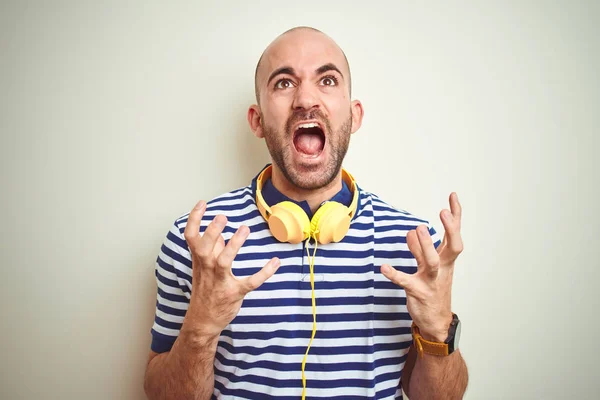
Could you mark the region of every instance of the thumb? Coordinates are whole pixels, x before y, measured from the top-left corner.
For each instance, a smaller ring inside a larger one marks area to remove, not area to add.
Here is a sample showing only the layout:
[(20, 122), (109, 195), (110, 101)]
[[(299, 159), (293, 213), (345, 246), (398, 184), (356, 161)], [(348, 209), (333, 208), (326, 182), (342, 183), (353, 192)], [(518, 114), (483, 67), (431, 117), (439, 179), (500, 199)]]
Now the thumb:
[(242, 291), (244, 296), (248, 293), (258, 288), (259, 287), (276, 272), (280, 265), (280, 260), (276, 257), (274, 257), (260, 270), (253, 275), (245, 279), (245, 285), (242, 286)]
[(397, 270), (388, 264), (381, 265), (381, 271), (384, 276), (391, 281), (400, 286), (406, 289), (410, 287), (412, 282), (413, 276), (409, 274), (404, 273)]

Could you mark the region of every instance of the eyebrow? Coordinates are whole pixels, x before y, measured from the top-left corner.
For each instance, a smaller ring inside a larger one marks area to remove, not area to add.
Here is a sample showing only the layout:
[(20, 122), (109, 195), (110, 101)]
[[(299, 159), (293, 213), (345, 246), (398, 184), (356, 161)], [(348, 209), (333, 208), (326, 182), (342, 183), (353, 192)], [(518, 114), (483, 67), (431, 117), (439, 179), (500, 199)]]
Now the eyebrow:
[(267, 85), (268, 87), (270, 83), (276, 76), (284, 74), (291, 75), (295, 76), (295, 72), (294, 69), (288, 66), (284, 66), (275, 70), (269, 77), (268, 82), (267, 80)]
[[(267, 82), (267, 86), (269, 86), (271, 81), (277, 76), (285, 74), (295, 76), (295, 70), (291, 67), (287, 66), (283, 66), (275, 70), (269, 77)], [(343, 79), (345, 77), (340, 70), (332, 63), (328, 63), (316, 69), (316, 74), (319, 75), (329, 71), (335, 71), (341, 75)]]
[(338, 72), (344, 79), (344, 76), (340, 70), (333, 64), (331, 62), (320, 67), (316, 70), (316, 74), (319, 75), (329, 71), (334, 71)]

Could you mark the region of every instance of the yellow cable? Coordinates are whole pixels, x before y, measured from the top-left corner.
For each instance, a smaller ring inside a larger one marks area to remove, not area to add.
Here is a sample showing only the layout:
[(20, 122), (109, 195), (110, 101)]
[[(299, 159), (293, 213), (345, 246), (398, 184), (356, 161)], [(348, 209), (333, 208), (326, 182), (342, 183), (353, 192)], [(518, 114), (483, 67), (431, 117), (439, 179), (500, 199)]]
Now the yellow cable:
[(306, 391), (306, 387), (305, 366), (310, 348), (316, 333), (316, 302), (314, 284), (314, 266), (318, 242), (316, 238), (317, 231), (312, 235), (315, 240), (315, 248), (311, 260), (310, 253), (308, 247), (310, 237), (307, 239), (306, 244), (307, 253), (309, 260), (310, 278), (311, 288), (312, 306), (313, 322), (311, 338), (308, 345), (305, 355), (302, 362), (302, 382), (303, 386), (302, 395), (302, 400), (305, 400)]

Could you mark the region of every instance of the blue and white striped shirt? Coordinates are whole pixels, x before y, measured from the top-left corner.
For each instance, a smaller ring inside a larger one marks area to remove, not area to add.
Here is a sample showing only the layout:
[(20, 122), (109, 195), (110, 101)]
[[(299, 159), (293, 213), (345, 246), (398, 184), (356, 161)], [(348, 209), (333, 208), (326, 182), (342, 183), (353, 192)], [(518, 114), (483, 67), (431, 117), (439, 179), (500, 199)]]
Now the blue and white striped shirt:
[[(317, 310), (317, 332), (306, 363), (307, 399), (401, 399), (400, 378), (411, 341), (411, 316), (407, 313), (405, 291), (381, 275), (380, 266), (387, 263), (404, 272), (416, 273), (416, 262), (406, 244), (406, 232), (428, 222), (390, 206), (374, 195), (359, 188), (359, 204), (348, 233), (341, 242), (318, 246), (315, 263), (315, 287)], [(251, 185), (220, 196), (209, 202), (200, 227), (201, 234), (216, 215), (223, 214), (229, 219), (223, 233), (226, 243), (241, 225), (247, 225), (251, 232), (232, 265), (233, 273), (240, 278), (254, 274), (275, 255), (282, 261), (277, 272), (260, 287), (246, 296), (238, 315), (221, 333), (214, 363), (215, 382), (213, 398), (282, 399), (299, 399), (302, 391), (301, 363), (312, 332), (311, 292), (306, 244), (279, 243), (271, 234), (256, 205), (254, 193), (256, 182), (255, 178)], [(152, 330), (152, 350), (159, 353), (169, 351), (178, 336), (189, 302), (191, 291), (191, 257), (183, 235), (187, 220), (187, 214), (175, 221), (162, 246), (156, 264), (158, 291), (155, 321)], [(272, 205), (286, 198), (268, 182), (263, 189), (264, 201)], [(333, 199), (349, 206), (352, 197), (346, 185)], [(440, 242), (436, 231), (429, 226), (436, 248)], [(307, 203), (302, 203), (303, 208), (311, 215)]]

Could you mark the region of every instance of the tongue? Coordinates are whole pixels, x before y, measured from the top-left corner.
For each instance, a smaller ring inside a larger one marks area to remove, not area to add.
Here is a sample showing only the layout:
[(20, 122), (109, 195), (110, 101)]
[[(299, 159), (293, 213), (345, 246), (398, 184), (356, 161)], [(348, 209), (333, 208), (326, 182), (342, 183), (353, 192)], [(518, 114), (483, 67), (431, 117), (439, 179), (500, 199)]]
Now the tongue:
[(295, 143), (297, 151), (310, 155), (315, 155), (319, 153), (322, 149), (323, 145), (322, 137), (318, 134), (306, 133), (302, 133), (297, 136)]

